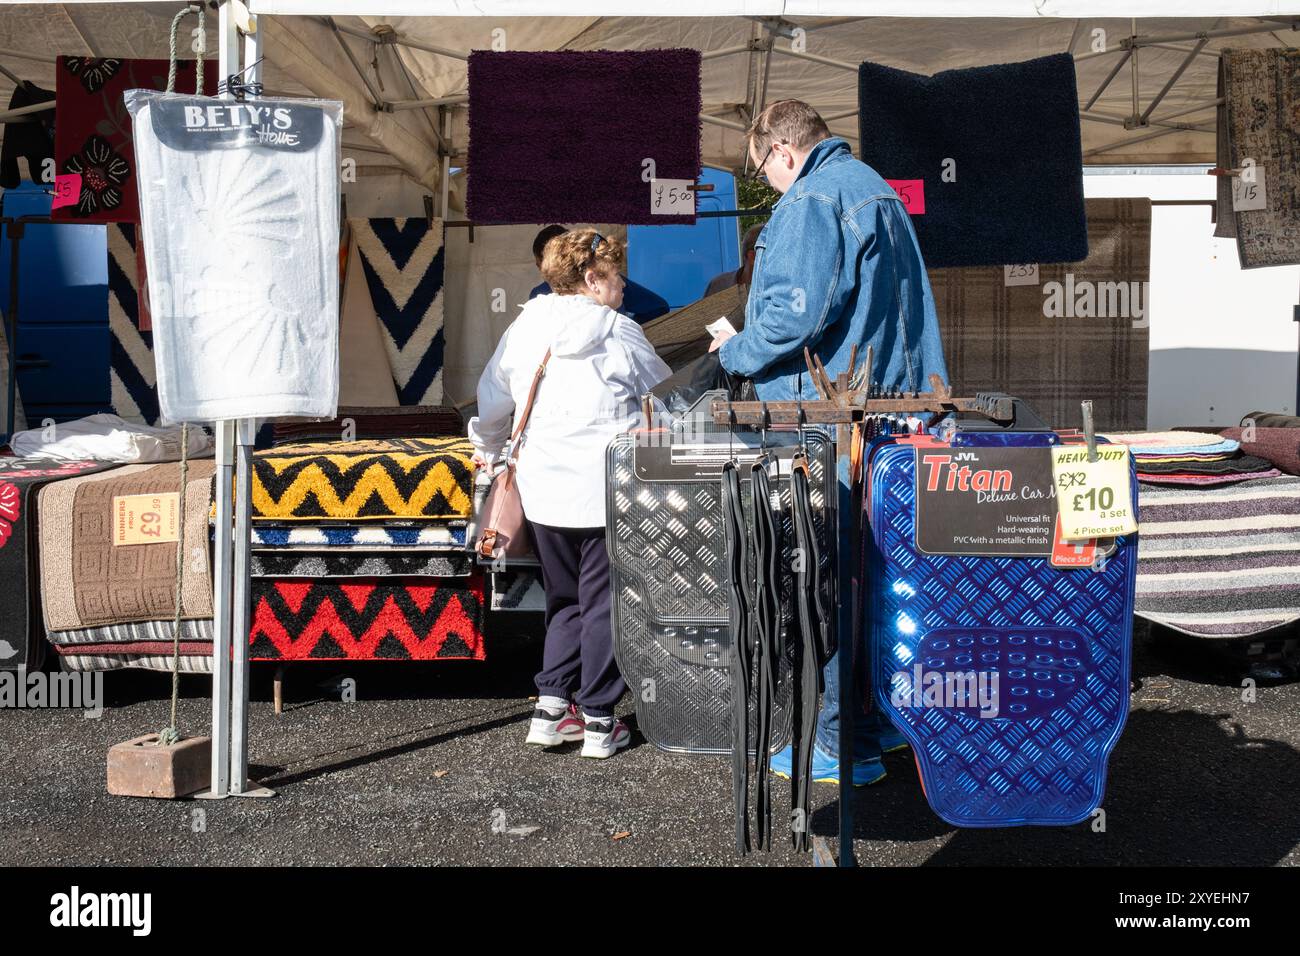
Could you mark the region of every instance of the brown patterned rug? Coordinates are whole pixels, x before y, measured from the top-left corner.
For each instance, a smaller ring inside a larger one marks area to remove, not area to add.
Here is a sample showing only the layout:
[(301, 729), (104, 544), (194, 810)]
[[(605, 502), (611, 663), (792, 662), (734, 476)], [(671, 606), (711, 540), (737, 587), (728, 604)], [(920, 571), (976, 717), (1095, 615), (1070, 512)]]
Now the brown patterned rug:
[[(180, 464), (128, 465), (105, 474), (65, 480), (43, 488), (38, 502), (43, 613), (47, 630), (56, 631), (170, 618), (175, 609), (176, 541), (144, 544), (114, 545), (114, 497), (176, 493), (180, 485)], [(208, 546), (208, 518), (215, 465), (212, 460), (190, 461), (183, 505), (185, 513), (185, 559), (182, 571), (182, 617), (187, 619), (212, 617), (212, 593)]]
[(1151, 208), (1149, 199), (1090, 199), (1086, 201), (1089, 254), (1084, 262), (1040, 266), (1038, 285), (1006, 285), (1003, 267), (977, 267), (930, 270), (952, 387), (959, 396), (981, 391), (1003, 391), (1026, 400), (1054, 428), (1081, 427), (1080, 401), (1092, 399), (1097, 430), (1140, 430), (1146, 428), (1149, 336), (1147, 308), (1150, 261)]
[[(1232, 220), (1215, 235), (1236, 235), (1241, 268), (1249, 268), (1300, 263), (1300, 50), (1275, 49), (1225, 50), (1221, 57), (1221, 94), (1226, 98), (1219, 126), (1219, 161), (1238, 169), (1248, 157), (1264, 169), (1268, 209), (1231, 212), (1230, 179), (1220, 183), (1219, 220)], [(1226, 127), (1227, 145), (1222, 141)]]

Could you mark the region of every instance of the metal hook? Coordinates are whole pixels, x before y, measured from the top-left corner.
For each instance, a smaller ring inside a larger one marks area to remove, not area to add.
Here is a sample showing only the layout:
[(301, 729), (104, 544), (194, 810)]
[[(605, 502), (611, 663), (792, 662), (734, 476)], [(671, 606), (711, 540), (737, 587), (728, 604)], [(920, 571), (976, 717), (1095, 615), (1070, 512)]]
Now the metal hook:
[(734, 449), (734, 441), (736, 424), (737, 424), (735, 407), (733, 403), (728, 402), (729, 416), (729, 454), (732, 462), (738, 464)]
[(797, 395), (799, 450), (802, 456), (807, 457), (806, 436), (806, 414), (803, 403), (802, 392), (802, 373), (798, 373), (798, 384)]

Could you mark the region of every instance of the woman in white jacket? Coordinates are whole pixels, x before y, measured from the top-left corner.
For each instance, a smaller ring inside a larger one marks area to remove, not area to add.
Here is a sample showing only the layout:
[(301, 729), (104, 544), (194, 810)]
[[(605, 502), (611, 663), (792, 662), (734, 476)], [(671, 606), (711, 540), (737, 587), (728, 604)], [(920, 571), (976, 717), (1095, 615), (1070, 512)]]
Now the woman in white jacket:
[(582, 756), (606, 758), (628, 743), (629, 731), (612, 710), (626, 688), (613, 656), (609, 564), (605, 541), (605, 452), (612, 438), (637, 424), (641, 396), (671, 374), (635, 322), (615, 311), (622, 304), (625, 244), (582, 228), (552, 238), (544, 249), (541, 271), (554, 293), (530, 299), (502, 337), (478, 384), (478, 416), (470, 420), (469, 433), (481, 465), (493, 466), (510, 437), (513, 413), (524, 405), (533, 377), (549, 348), (550, 354), (526, 430), (515, 450), (517, 486), (541, 564), (546, 597), (546, 634), (542, 669), (535, 677), (539, 698), (526, 742), (547, 747), (582, 738)]

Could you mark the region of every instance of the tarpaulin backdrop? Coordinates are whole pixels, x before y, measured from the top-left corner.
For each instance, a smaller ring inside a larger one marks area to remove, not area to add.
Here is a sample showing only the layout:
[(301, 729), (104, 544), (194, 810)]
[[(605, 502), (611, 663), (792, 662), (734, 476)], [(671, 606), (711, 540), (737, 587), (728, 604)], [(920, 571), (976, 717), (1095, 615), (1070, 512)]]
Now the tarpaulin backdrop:
[(1084, 262), (1041, 266), (1037, 284), (1008, 287), (1003, 266), (929, 270), (954, 394), (972, 394), (979, 391), (1004, 391), (1027, 401), (1053, 428), (1081, 427), (1080, 400), (1092, 399), (1097, 429), (1140, 429), (1146, 426), (1149, 351), (1148, 290), (1150, 267), (1151, 207), (1148, 199), (1089, 199), (1087, 203), (1090, 254)]

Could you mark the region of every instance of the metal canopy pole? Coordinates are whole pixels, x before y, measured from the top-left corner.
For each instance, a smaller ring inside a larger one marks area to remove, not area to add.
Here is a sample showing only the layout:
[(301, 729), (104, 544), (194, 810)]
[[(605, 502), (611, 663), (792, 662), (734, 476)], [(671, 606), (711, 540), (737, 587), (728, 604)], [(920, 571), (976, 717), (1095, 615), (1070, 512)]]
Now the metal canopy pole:
[[(232, 795), (246, 795), (250, 793), (248, 773), (249, 631), (250, 605), (250, 572), (252, 455), (256, 432), (256, 420), (240, 418), (235, 425), (235, 469), (233, 603), (231, 640), (233, 652), (232, 669), (230, 770)], [(244, 39), (245, 84), (259, 83), (262, 75), (260, 36), (253, 21), (253, 31)]]
[[(214, 628), (212, 706), (211, 785), (207, 796), (218, 799), (230, 795), (231, 745), (231, 668), (234, 607), (232, 530), (234, 469), (235, 421), (215, 421), (216, 441), (216, 462), (214, 583)], [(238, 70), (239, 58), (238, 31), (229, 4), (222, 4), (219, 10), (218, 43), (219, 83)]]
[[(274, 795), (272, 791), (256, 785), (249, 787), (247, 743), (250, 526), (251, 522), (251, 458), (256, 422), (250, 419), (216, 421), (216, 481), (214, 577), (214, 624), (212, 718), (211, 788), (200, 797), (217, 800), (229, 796), (262, 797)], [(219, 83), (240, 72), (240, 35), (233, 0), (221, 4), (218, 25)], [(248, 44), (249, 64), (255, 64), (260, 50), (254, 20), (249, 16), (250, 33)], [(260, 77), (259, 66), (249, 70), (252, 81)], [(219, 96), (230, 100), (234, 95), (228, 90)]]

